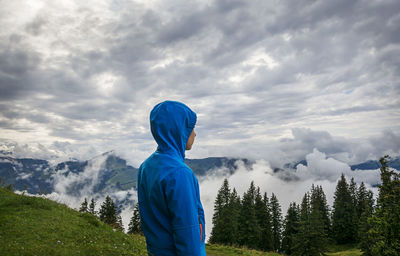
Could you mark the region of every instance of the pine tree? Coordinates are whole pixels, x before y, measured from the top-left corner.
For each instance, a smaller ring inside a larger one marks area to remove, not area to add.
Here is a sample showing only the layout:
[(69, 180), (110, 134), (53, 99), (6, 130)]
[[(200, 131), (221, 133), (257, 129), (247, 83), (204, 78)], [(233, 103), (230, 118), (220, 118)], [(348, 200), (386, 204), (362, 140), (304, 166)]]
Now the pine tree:
[(349, 190), (351, 198), (352, 206), (352, 210), (351, 210), (353, 215), (352, 217), (353, 219), (352, 224), (349, 228), (351, 232), (351, 236), (352, 236), (354, 241), (358, 241), (358, 227), (359, 217), (357, 211), (358, 202), (357, 193), (357, 186), (355, 182), (353, 177), (352, 176), (349, 186)]
[(224, 182), (218, 192), (214, 207), (213, 224), (213, 228), (211, 233), (210, 242), (213, 243), (227, 244), (231, 244), (234, 238), (232, 233), (234, 228), (236, 228), (232, 226), (234, 220), (230, 217), (231, 203), (230, 205), (231, 195), (228, 180), (224, 178)]
[(354, 231), (354, 215), (355, 209), (353, 204), (351, 195), (349, 187), (343, 174), (337, 184), (334, 199), (332, 219), (332, 227), (333, 237), (338, 244), (342, 244), (355, 242)]
[(367, 190), (365, 186), (364, 182), (362, 182), (359, 187), (357, 193), (357, 217), (360, 218), (363, 212), (367, 211), (371, 213), (372, 214), (373, 207), (374, 203), (373, 194), (371, 190)]
[(91, 202), (89, 206), (89, 213), (94, 214), (92, 215), (96, 215), (97, 213), (95, 210), (95, 205), (96, 203), (93, 197), (91, 200)]
[(358, 203), (359, 201), (358, 210), (359, 220), (358, 227), (358, 231), (359, 247), (364, 251), (364, 255), (368, 255), (372, 256), (372, 252), (370, 250), (370, 246), (368, 238), (368, 232), (372, 227), (368, 220), (372, 218), (373, 214), (373, 208), (374, 202), (373, 195), (372, 191), (366, 191), (364, 183), (361, 183), (358, 193)]
[(216, 197), (214, 204), (214, 211), (212, 221), (213, 226), (212, 229), (210, 237), (210, 243), (220, 243), (222, 234), (222, 231), (221, 231), (223, 223), (221, 223), (221, 219), (220, 218), (222, 213), (223, 203), (221, 187)]
[(244, 245), (250, 248), (257, 248), (259, 243), (258, 239), (260, 236), (261, 229), (258, 224), (256, 215), (255, 210), (255, 189), (254, 182), (252, 181), (248, 190), (244, 194), (242, 199), (241, 208), (241, 213), (239, 219), (239, 244)]
[(128, 226), (128, 234), (143, 234), (141, 227), (140, 220), (139, 205), (138, 203), (137, 203), (134, 208), (132, 217)]
[(311, 249), (312, 255), (321, 255), (326, 249), (328, 242), (329, 222), (329, 218), (327, 224), (327, 207), (324, 193), (323, 192), (322, 187), (314, 187), (313, 185), (311, 192), (310, 206), (310, 210), (311, 210), (309, 219), (310, 231), (309, 237), (311, 241), (310, 244), (312, 245), (310, 249)]
[(106, 199), (101, 206), (99, 213), (99, 216), (100, 220), (114, 227), (115, 228), (119, 228), (118, 220), (117, 209), (112, 199), (108, 196), (107, 195)]
[(237, 245), (238, 243), (239, 229), (239, 219), (241, 208), (241, 201), (239, 196), (238, 196), (235, 188), (233, 188), (229, 204), (229, 209), (231, 221), (231, 231), (230, 242), (229, 244), (233, 245)]
[(272, 224), (272, 228), (273, 246), (274, 250), (276, 251), (280, 250), (281, 246), (279, 245), (281, 245), (282, 219), (281, 207), (280, 206), (277, 197), (272, 192), (271, 200), (270, 200)]
[(271, 211), (268, 196), (267, 198), (267, 193), (265, 192), (262, 198), (262, 203), (261, 205), (259, 201), (258, 203), (259, 205), (260, 206), (256, 207), (258, 222), (261, 229), (261, 234), (259, 246), (260, 249), (266, 251), (272, 251), (273, 249), (272, 223)]
[(86, 198), (84, 198), (84, 201), (83, 201), (79, 210), (79, 212), (83, 212), (84, 213), (88, 212), (88, 203)]
[(273, 249), (272, 237), (271, 222), (271, 215), (269, 207), (268, 198), (266, 193), (264, 193), (264, 197), (261, 196), (260, 189), (261, 188), (257, 187), (255, 199), (255, 208), (257, 220), (261, 232), (260, 232), (258, 240), (259, 241), (258, 248), (265, 251), (268, 251)]
[(122, 222), (122, 218), (119, 214), (117, 217), (117, 221), (115, 226), (116, 228), (117, 229), (123, 232), (124, 230), (123, 224)]
[(326, 238), (331, 234), (331, 228), (330, 213), (329, 206), (328, 206), (325, 194), (322, 188), (322, 186), (316, 186), (315, 188), (314, 184), (312, 185), (310, 202), (311, 208), (311, 212), (318, 210), (321, 218), (324, 231), (323, 237)]
[(311, 191), (311, 195), (308, 193), (305, 194), (302, 201), (300, 213), (300, 217), (299, 232), (294, 237), (294, 245), (292, 248), (292, 254), (294, 255), (315, 256), (323, 254), (326, 249), (328, 241), (327, 240), (327, 229), (323, 211), (327, 210), (327, 207), (324, 194), (321, 187), (315, 187), (313, 184)]
[(310, 236), (309, 238), (310, 232), (310, 224), (309, 226), (310, 220), (311, 211), (310, 202), (310, 197), (307, 192), (303, 197), (300, 210), (299, 220), (299, 230), (294, 236), (293, 245), (291, 249), (292, 255), (301, 256), (311, 255), (311, 248), (312, 246)]
[(400, 178), (400, 174), (388, 168), (387, 162), (390, 157), (386, 156), (380, 159), (381, 166), (380, 171), (381, 179), (382, 183), (378, 186), (379, 190), (375, 212), (372, 217), (368, 219), (368, 224), (371, 226), (367, 233), (367, 237), (362, 242), (362, 249), (365, 255), (380, 255), (384, 256), (395, 255), (400, 255)]
[(285, 254), (290, 255), (293, 253), (294, 241), (294, 239), (296, 235), (299, 231), (299, 226), (300, 218), (299, 207), (294, 203), (295, 202), (291, 203), (287, 211), (287, 212), (284, 223), (284, 227), (282, 237), (282, 250)]

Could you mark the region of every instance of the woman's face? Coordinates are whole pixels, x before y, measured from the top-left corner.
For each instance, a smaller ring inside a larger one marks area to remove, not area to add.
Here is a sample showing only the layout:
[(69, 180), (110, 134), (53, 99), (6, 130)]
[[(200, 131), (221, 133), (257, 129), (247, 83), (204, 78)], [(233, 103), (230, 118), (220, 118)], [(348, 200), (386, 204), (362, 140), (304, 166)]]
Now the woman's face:
[(194, 142), (194, 137), (195, 139), (196, 134), (194, 130), (195, 129), (193, 129), (188, 139), (187, 144), (185, 149), (188, 150), (190, 150), (191, 149)]

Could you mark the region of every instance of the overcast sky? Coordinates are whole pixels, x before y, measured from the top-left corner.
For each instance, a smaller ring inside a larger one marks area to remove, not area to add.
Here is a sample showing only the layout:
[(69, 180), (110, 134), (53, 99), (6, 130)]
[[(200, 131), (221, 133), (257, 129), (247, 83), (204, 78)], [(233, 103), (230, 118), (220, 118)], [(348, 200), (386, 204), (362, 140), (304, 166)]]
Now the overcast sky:
[(106, 0), (66, 1), (15, 0), (0, 2), (0, 131), (1, 149), (12, 150), (19, 156), (49, 157), (55, 155), (86, 159), (113, 149), (137, 167), (156, 147), (149, 130), (149, 113), (155, 104), (168, 99), (184, 102), (198, 114), (197, 135), (194, 147), (187, 157), (232, 156), (265, 159), (275, 165), (294, 160), (303, 159), (315, 149), (344, 162), (353, 163), (380, 157), (385, 153), (400, 155), (400, 4), (399, 0), (275, 1), (150, 1)]

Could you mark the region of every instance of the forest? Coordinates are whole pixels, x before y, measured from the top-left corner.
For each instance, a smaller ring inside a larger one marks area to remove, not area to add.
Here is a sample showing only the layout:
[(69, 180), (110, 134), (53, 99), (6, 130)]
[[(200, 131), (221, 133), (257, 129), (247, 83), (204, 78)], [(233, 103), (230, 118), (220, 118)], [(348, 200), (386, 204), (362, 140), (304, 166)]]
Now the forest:
[(388, 156), (380, 159), (381, 166), (380, 170), (381, 180), (379, 187), (379, 194), (375, 204), (372, 191), (366, 189), (364, 183), (357, 185), (352, 178), (348, 183), (343, 173), (337, 183), (332, 209), (328, 206), (325, 194), (322, 187), (312, 185), (310, 191), (306, 193), (300, 203), (291, 202), (284, 219), (277, 196), (273, 192), (269, 198), (265, 192), (262, 196), (259, 188), (252, 182), (242, 197), (238, 195), (235, 188), (231, 189), (226, 178), (218, 192), (214, 207), (213, 226), (210, 239), (210, 243), (238, 246), (267, 251), (273, 251), (291, 255), (323, 255), (329, 244), (357, 244), (362, 251), (364, 255), (399, 255), (400, 249), (400, 174), (387, 167)]

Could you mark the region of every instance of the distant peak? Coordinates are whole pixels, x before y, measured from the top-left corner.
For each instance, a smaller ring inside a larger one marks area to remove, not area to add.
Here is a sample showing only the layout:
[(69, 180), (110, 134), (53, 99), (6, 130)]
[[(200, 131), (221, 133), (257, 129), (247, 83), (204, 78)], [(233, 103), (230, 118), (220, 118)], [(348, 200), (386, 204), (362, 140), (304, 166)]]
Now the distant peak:
[(115, 156), (116, 155), (115, 150), (111, 150), (106, 152), (105, 152), (100, 155), (105, 156), (111, 156), (111, 155)]

